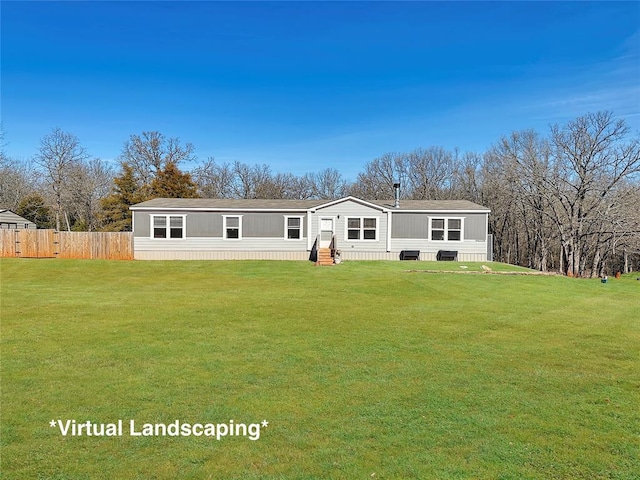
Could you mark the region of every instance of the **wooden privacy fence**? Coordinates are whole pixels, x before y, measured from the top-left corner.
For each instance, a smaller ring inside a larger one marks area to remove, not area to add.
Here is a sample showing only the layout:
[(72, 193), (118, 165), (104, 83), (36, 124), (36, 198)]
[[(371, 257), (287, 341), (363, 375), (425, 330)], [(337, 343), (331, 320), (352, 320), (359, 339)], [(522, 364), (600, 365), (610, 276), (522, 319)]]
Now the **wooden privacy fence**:
[(18, 229), (0, 229), (0, 257), (45, 258), (103, 259), (133, 260), (133, 251), (132, 232), (71, 232), (50, 230)]

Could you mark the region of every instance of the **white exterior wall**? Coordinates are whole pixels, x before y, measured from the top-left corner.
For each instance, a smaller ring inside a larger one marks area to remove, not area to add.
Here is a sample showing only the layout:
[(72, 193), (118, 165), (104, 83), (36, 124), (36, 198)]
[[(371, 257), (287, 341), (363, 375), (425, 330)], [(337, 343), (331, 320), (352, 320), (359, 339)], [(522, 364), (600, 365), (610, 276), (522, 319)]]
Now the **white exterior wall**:
[(284, 260), (305, 261), (309, 260), (309, 252), (265, 251), (186, 251), (164, 250), (155, 250), (153, 251), (135, 251), (134, 256), (134, 260)]
[[(400, 252), (371, 252), (343, 251), (341, 258), (346, 261), (379, 260), (390, 260), (399, 261)], [(463, 262), (487, 262), (487, 257), (486, 253), (458, 253), (458, 261)], [(420, 261), (436, 261), (437, 251), (432, 253), (420, 251)]]
[(429, 241), (426, 239), (402, 239), (394, 238), (392, 241), (392, 252), (399, 252), (403, 250), (420, 250), (420, 256), (421, 260), (436, 260), (436, 255), (439, 250), (443, 250), (458, 251), (458, 261), (486, 261), (487, 253), (487, 241), (465, 240), (459, 242), (437, 241)]
[[(386, 252), (387, 236), (387, 214), (380, 210), (349, 200), (317, 210), (312, 216), (311, 238), (312, 244), (319, 232), (319, 227), (320, 219), (324, 217), (330, 218), (334, 218), (335, 224), (334, 228), (337, 239), (337, 248), (343, 252), (343, 255), (346, 251), (363, 252)], [(360, 217), (377, 218), (377, 240), (373, 241), (369, 240), (347, 240), (346, 222), (348, 217)]]
[[(135, 260), (276, 260), (309, 261), (309, 252), (265, 251), (213, 251), (209, 250), (198, 251), (161, 250), (143, 251), (136, 250), (134, 256)], [(345, 251), (341, 258), (346, 261), (382, 260), (389, 261), (399, 261), (399, 252), (379, 252)], [(486, 254), (459, 253), (458, 260), (462, 262), (487, 262)], [(427, 253), (421, 251), (420, 260), (425, 261), (436, 261), (436, 253)]]
[(277, 259), (308, 260), (309, 254), (306, 239), (289, 240), (282, 238), (244, 238), (237, 240), (207, 237), (193, 237), (181, 239), (156, 239), (144, 237), (134, 237), (134, 259), (141, 259)]

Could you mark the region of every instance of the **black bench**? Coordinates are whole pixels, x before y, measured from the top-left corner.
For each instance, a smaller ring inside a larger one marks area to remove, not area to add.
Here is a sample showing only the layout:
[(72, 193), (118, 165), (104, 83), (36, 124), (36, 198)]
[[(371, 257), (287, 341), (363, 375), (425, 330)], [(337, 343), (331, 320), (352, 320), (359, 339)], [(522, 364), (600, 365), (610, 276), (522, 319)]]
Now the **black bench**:
[(458, 253), (457, 251), (453, 251), (439, 250), (437, 254), (437, 260), (440, 261), (457, 261), (457, 257)]
[(419, 260), (420, 252), (419, 250), (402, 250), (400, 254), (400, 260)]

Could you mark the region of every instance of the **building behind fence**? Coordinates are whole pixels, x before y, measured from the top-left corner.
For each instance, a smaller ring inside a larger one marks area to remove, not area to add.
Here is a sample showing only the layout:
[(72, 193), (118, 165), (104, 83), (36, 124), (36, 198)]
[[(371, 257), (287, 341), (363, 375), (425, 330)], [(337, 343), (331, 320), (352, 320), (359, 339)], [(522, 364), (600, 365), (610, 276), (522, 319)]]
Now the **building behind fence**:
[(133, 244), (131, 232), (72, 232), (49, 230), (24, 230), (12, 229), (4, 230), (0, 229), (0, 257), (41, 258), (107, 259), (118, 260), (133, 260)]

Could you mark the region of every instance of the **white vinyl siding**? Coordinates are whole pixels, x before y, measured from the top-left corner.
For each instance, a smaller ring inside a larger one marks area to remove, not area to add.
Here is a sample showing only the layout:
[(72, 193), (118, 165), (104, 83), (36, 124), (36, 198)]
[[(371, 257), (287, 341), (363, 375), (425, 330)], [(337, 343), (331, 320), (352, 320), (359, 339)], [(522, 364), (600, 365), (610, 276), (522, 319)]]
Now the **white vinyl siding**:
[(236, 252), (267, 251), (278, 252), (306, 252), (305, 260), (309, 257), (305, 240), (295, 241), (281, 237), (258, 238), (243, 237), (242, 241), (230, 240), (219, 237), (188, 237), (184, 239), (165, 239), (160, 241), (147, 237), (134, 237), (134, 248), (136, 252), (152, 251), (163, 252), (216, 252), (223, 251)]
[[(262, 259), (297, 260), (304, 261), (309, 260), (309, 253), (306, 248), (306, 242), (294, 242), (280, 237), (278, 238), (244, 238), (242, 242), (225, 241), (221, 238), (187, 238), (183, 240), (175, 240), (169, 239), (158, 241), (148, 237), (134, 237), (134, 250), (136, 260), (192, 259), (227, 260)], [(341, 245), (342, 260), (399, 260), (400, 250), (420, 249), (420, 260), (436, 260), (437, 251), (441, 249), (458, 251), (458, 261), (487, 261), (486, 242), (470, 241), (432, 244), (425, 239), (421, 241), (414, 239), (394, 239), (392, 251), (350, 248), (350, 246)], [(373, 245), (366, 242), (364, 245)]]
[[(311, 236), (313, 241), (320, 230), (320, 219), (327, 217), (334, 217), (334, 232), (337, 244), (337, 248), (344, 253), (346, 250), (353, 251), (360, 251), (383, 252), (387, 251), (387, 234), (388, 230), (387, 215), (380, 210), (353, 200), (347, 200), (318, 209), (318, 210), (309, 216), (312, 220)], [(376, 240), (352, 240), (348, 239), (348, 218), (376, 218)]]

